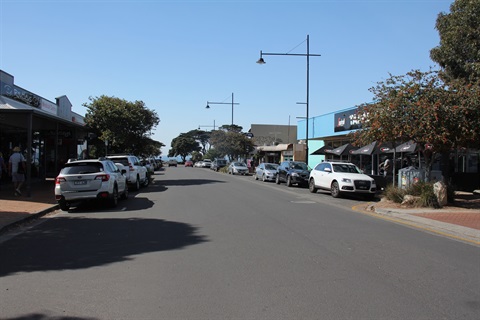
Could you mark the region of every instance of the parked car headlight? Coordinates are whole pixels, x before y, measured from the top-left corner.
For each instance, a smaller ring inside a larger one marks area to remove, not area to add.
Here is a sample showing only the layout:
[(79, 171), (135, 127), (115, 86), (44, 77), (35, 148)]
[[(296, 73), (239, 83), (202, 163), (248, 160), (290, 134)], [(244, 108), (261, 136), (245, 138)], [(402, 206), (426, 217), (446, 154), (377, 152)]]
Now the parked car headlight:
[(342, 178), (342, 182), (348, 183), (352, 183), (352, 180), (348, 178)]
[(296, 172), (294, 172), (290, 175), (297, 177), (300, 175)]

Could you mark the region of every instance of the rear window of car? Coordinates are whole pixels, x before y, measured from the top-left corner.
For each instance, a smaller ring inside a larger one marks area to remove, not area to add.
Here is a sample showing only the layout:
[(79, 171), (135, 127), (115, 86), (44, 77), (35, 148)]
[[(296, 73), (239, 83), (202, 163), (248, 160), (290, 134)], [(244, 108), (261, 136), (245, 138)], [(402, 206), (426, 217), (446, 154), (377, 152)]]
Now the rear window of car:
[(64, 167), (61, 171), (62, 174), (87, 174), (91, 173), (102, 172), (104, 171), (103, 166), (101, 163), (73, 163)]
[(226, 164), (226, 160), (217, 160), (217, 164), (221, 164), (222, 165)]
[(110, 160), (114, 162), (115, 163), (120, 163), (125, 166), (129, 166), (129, 163), (128, 158), (107, 158)]

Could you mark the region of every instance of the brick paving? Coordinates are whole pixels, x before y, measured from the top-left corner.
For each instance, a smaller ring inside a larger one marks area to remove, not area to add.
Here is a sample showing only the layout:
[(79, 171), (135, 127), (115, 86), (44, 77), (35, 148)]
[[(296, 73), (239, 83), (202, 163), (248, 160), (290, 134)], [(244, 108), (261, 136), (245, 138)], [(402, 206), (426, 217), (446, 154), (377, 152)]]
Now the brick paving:
[(416, 216), (453, 224), (480, 230), (480, 210), (474, 210), (470, 211), (462, 211), (438, 212), (434, 212), (414, 214)]

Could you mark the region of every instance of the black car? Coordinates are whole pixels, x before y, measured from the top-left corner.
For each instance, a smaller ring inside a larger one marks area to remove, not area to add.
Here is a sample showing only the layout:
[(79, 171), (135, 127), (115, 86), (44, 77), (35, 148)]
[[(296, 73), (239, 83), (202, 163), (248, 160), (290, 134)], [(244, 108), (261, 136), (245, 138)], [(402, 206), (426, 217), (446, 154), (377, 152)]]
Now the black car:
[(310, 172), (310, 168), (308, 166), (305, 162), (295, 161), (283, 161), (277, 169), (276, 179), (276, 183), (279, 184), (282, 182), (286, 182), (286, 186), (290, 187), (294, 184), (305, 187), (308, 186), (308, 181)]
[(214, 170), (218, 172), (221, 168), (227, 166), (227, 161), (224, 159), (215, 159), (211, 164), (210, 169)]

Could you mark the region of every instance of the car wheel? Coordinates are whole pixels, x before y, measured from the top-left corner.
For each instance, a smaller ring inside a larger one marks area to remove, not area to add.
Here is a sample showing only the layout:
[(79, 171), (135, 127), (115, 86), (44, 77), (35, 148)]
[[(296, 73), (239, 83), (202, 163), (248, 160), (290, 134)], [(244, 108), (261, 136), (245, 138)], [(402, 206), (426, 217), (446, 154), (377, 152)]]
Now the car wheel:
[(266, 177), (264, 173), (262, 176), (262, 181), (265, 182), (266, 182)]
[(286, 182), (287, 187), (292, 187), (292, 185), (291, 176), (288, 176)]
[(275, 179), (276, 184), (280, 184), (280, 181), (278, 173), (276, 176), (276, 181)]
[(59, 200), (58, 203), (59, 206), (62, 211), (68, 211), (70, 209), (70, 205), (66, 200), (62, 199), (63, 200)]
[(312, 193), (316, 193), (318, 189), (315, 187), (315, 183), (313, 178), (311, 179), (310, 180), (308, 186), (309, 187), (309, 191)]
[(119, 199), (118, 189), (116, 185), (115, 185), (110, 199), (109, 200), (109, 207), (114, 208), (118, 205), (118, 197)]
[(148, 176), (148, 174), (145, 178), (144, 182), (143, 183), (143, 187), (147, 187), (149, 184), (150, 180)]
[(125, 200), (128, 199), (128, 195), (129, 193), (128, 189), (128, 185), (125, 185), (125, 189), (121, 196), (121, 199)]
[(338, 182), (334, 181), (333, 183), (332, 181), (331, 188), (331, 193), (332, 197), (337, 198), (340, 196), (340, 192)]
[(138, 191), (140, 188), (140, 180), (138, 175), (136, 178), (136, 179), (134, 187), (134, 190)]
[(255, 180), (258, 180), (258, 177), (256, 173), (255, 172), (253, 176)]

